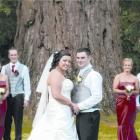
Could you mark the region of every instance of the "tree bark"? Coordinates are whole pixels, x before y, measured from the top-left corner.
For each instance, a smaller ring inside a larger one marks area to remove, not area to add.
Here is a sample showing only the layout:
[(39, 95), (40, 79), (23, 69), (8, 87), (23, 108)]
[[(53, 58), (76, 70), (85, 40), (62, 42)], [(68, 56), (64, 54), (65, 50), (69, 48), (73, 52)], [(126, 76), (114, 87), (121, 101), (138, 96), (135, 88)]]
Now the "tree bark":
[(95, 70), (99, 71), (102, 75), (104, 80), (104, 98), (102, 102), (102, 107), (105, 112), (109, 112), (114, 109), (113, 107), (114, 101), (112, 89), (112, 82), (114, 75), (120, 71), (121, 48), (120, 44), (119, 31), (119, 20), (118, 16), (119, 12), (119, 0), (56, 0), (20, 0), (17, 10), (17, 15), (18, 21), (17, 30), (15, 38), (15, 45), (19, 51), (21, 60), (29, 66), (30, 70), (32, 89), (31, 103), (30, 107), (34, 110), (30, 113), (33, 113), (36, 108), (37, 100), (38, 102), (37, 95), (35, 92), (36, 86), (46, 62), (51, 52), (65, 47), (69, 47), (74, 55), (77, 48), (84, 47), (90, 47), (92, 54), (92, 61)]

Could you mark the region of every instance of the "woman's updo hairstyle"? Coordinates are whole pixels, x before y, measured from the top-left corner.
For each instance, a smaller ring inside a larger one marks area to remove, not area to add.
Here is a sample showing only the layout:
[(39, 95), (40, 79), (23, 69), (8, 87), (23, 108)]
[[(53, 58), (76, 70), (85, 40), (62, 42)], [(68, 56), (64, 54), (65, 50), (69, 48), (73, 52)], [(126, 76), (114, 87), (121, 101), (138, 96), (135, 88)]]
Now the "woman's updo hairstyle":
[(69, 48), (65, 48), (64, 50), (60, 50), (60, 51), (54, 53), (53, 56), (54, 54), (53, 58), (52, 65), (50, 69), (50, 72), (51, 70), (56, 68), (56, 66), (58, 66), (60, 59), (64, 56), (71, 56), (70, 51), (69, 53)]
[(123, 66), (125, 62), (129, 61), (133, 67), (133, 62), (132, 58), (124, 58), (122, 62)]

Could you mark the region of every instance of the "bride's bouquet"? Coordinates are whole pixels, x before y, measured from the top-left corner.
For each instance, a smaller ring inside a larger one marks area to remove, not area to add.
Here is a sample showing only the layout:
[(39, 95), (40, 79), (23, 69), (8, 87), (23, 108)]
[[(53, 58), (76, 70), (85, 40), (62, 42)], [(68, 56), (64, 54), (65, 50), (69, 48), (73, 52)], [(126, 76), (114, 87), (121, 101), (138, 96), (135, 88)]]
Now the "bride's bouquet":
[(134, 86), (132, 85), (127, 85), (126, 84), (125, 89), (128, 94), (128, 99), (130, 98), (130, 94), (131, 96), (133, 89), (134, 91)]
[(0, 88), (0, 105), (2, 102), (3, 96), (5, 93), (5, 88)]

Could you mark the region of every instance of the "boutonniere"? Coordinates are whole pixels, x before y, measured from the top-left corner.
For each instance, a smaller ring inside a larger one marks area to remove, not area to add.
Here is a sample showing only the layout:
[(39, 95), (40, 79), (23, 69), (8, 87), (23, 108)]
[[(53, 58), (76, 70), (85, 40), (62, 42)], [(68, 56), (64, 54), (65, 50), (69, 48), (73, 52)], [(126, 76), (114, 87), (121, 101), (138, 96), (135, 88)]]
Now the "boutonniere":
[(79, 75), (78, 75), (76, 79), (76, 83), (80, 84), (83, 80), (83, 77)]
[(17, 70), (16, 70), (13, 72), (15, 76), (18, 76), (19, 75), (19, 71)]

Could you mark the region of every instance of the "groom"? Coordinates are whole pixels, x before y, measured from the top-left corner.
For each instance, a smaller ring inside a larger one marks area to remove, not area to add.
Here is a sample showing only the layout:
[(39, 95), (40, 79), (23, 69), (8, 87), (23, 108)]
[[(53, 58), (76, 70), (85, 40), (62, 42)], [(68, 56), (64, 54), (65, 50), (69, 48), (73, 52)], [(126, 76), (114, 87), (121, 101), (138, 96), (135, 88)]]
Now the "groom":
[(2, 69), (1, 73), (5, 74), (8, 76), (9, 84), (10, 90), (9, 88), (10, 93), (8, 97), (7, 98), (7, 111), (5, 121), (5, 127), (4, 140), (11, 140), (10, 136), (11, 132), (12, 119), (13, 120), (14, 118), (15, 128), (15, 140), (21, 140), (22, 138), (22, 128), (23, 112), (23, 108), (27, 106), (28, 105), (29, 97), (31, 93), (30, 87), (30, 83), (29, 72), (27, 66), (22, 64), (18, 61), (18, 53), (16, 49), (15, 48), (11, 48), (8, 53), (9, 53), (8, 55), (10, 60), (10, 64), (9, 62), (8, 64), (3, 66)]
[[(82, 99), (82, 101), (81, 101), (74, 106), (75, 113), (79, 113), (78, 114), (76, 118), (77, 133), (78, 131), (79, 140), (98, 140), (98, 134), (100, 118), (99, 105), (102, 99), (102, 78), (100, 74), (98, 72), (94, 71), (92, 66), (90, 62), (91, 58), (91, 53), (89, 49), (90, 48), (81, 48), (77, 50), (76, 60), (79, 68), (80, 70), (78, 76), (82, 77), (82, 81), (80, 81), (79, 86), (80, 84), (82, 85), (77, 87), (80, 89), (76, 90), (81, 92), (78, 98), (79, 98), (80, 101)], [(81, 96), (85, 96), (86, 97), (79, 97)], [(86, 99), (83, 100), (83, 98), (84, 98)], [(83, 95), (82, 93), (83, 91)]]

